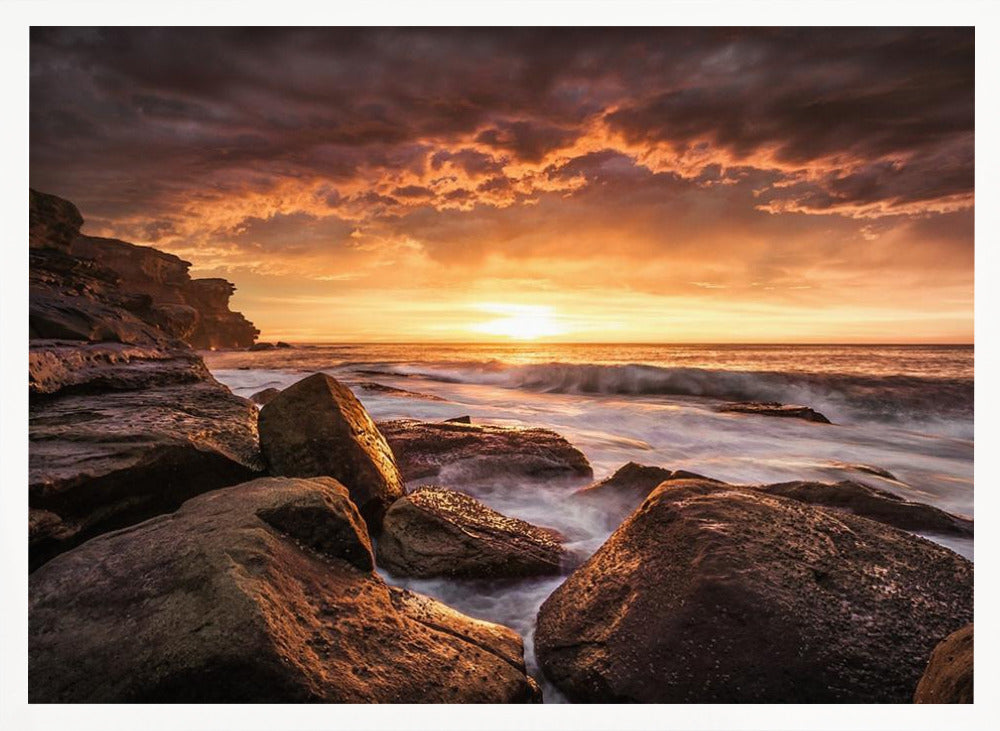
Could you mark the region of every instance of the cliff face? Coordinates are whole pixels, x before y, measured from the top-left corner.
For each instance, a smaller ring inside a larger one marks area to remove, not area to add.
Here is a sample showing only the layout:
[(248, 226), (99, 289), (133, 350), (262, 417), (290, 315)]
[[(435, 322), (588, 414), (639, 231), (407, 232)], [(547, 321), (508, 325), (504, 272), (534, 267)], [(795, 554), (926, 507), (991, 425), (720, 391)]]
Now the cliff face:
[(83, 220), (74, 204), (57, 197), (31, 190), (30, 221), (30, 282), (31, 302), (30, 329), (32, 338), (58, 338), (78, 340), (111, 340), (129, 343), (158, 343), (178, 339), (195, 348), (244, 347), (252, 345), (259, 331), (241, 314), (229, 310), (229, 299), (236, 287), (223, 279), (192, 279), (189, 274), (190, 262), (152, 248), (106, 238), (85, 236), (78, 233)]

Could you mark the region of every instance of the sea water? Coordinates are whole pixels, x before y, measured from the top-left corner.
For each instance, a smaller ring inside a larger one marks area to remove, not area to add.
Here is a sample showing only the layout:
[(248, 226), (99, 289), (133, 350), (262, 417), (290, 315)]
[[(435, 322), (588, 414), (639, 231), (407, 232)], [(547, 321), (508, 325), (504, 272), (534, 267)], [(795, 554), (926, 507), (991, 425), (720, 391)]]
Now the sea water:
[[(951, 512), (973, 517), (973, 452), (974, 352), (972, 346), (868, 346), (596, 345), (367, 344), (361, 345), (299, 345), (288, 350), (204, 352), (212, 375), (243, 397), (269, 387), (283, 388), (312, 373), (323, 370), (351, 387), (375, 420), (405, 417), (435, 421), (469, 414), (474, 423), (546, 427), (559, 432), (587, 455), (599, 480), (629, 461), (695, 472), (728, 482), (750, 484), (804, 479), (828, 481), (854, 479)], [(569, 498), (581, 481), (512, 481), (508, 476), (473, 474), (456, 465), (436, 477), (433, 482), (467, 492), (502, 513), (559, 530), (569, 537), (571, 550), (586, 555), (598, 549), (611, 531), (603, 516)], [(542, 682), (547, 702), (562, 699), (539, 675), (531, 645), (539, 605), (564, 580), (560, 577), (501, 582), (385, 578), (392, 583), (430, 595), (469, 615), (510, 626), (524, 637), (528, 669)], [(750, 400), (802, 404), (821, 412), (833, 422), (830, 426), (801, 420), (719, 412), (724, 402)], [(973, 558), (973, 540), (927, 535), (968, 558)], [(364, 384), (373, 382), (400, 389), (410, 394), (367, 390)], [(885, 477), (871, 474), (870, 467), (889, 473)]]

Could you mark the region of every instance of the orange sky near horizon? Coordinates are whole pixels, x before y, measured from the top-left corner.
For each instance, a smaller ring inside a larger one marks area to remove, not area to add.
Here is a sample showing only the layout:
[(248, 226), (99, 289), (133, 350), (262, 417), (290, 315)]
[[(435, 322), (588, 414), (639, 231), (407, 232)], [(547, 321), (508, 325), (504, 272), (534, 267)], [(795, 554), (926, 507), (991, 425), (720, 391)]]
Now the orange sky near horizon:
[(973, 342), (974, 216), (973, 29), (182, 29), (61, 29), (32, 30), (31, 186), (76, 202), (87, 221), (83, 231), (154, 246), (191, 260), (193, 276), (223, 276), (238, 285), (232, 305), (261, 328), (261, 340), (350, 341), (783, 342), (969, 343)]

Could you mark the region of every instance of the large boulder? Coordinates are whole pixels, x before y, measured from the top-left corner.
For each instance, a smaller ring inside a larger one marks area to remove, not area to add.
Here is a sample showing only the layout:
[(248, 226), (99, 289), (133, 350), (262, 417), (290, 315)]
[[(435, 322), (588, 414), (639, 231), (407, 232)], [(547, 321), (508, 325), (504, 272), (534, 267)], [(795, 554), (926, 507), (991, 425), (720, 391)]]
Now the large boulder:
[(433, 600), (387, 586), (372, 570), (371, 550), (365, 527), (345, 488), (329, 478), (301, 479), (266, 478), (196, 497), (173, 514), (94, 539), (44, 565), (29, 578), (29, 701), (34, 702), (469, 702), (524, 702), (538, 699), (538, 688), (525, 672), (521, 640), (512, 630), (464, 616)]
[(372, 531), (377, 530), (389, 505), (404, 494), (403, 483), (392, 452), (365, 409), (351, 391), (326, 373), (316, 373), (285, 389), (260, 410), (259, 425), (261, 449), (273, 475), (304, 477), (323, 475), (332, 476), (346, 486)]
[[(138, 522), (154, 515), (176, 509), (185, 500), (199, 493), (252, 479), (264, 469), (257, 444), (256, 407), (211, 379), (189, 380), (185, 369), (168, 360), (168, 375), (161, 374), (159, 385), (151, 363), (133, 363), (107, 369), (102, 381), (120, 379), (118, 383), (131, 382), (130, 368), (135, 367), (141, 372), (133, 377), (145, 384), (132, 389), (89, 391), (98, 385), (56, 375), (49, 379), (38, 377), (39, 388), (68, 383), (67, 392), (33, 397), (29, 405), (29, 450), (30, 564), (33, 568), (91, 536)], [(185, 377), (170, 383), (169, 374)]]
[(566, 559), (561, 536), (558, 532), (505, 516), (463, 493), (436, 487), (425, 487), (397, 500), (386, 513), (377, 551), (379, 566), (398, 576), (427, 577), (444, 576), (473, 578), (507, 578), (560, 573)]
[(917, 687), (914, 697), (914, 703), (974, 703), (973, 671), (974, 667), (974, 626), (970, 623), (947, 637), (935, 648), (925, 671)]
[(473, 479), (498, 475), (545, 478), (552, 477), (591, 477), (593, 472), (585, 456), (562, 436), (550, 430), (538, 428), (516, 428), (466, 424), (455, 422), (435, 423), (401, 419), (382, 422), (378, 424), (394, 454), (403, 478), (407, 481), (439, 476), (447, 468), (458, 469), (463, 477)]
[(972, 620), (973, 576), (971, 563), (941, 546), (871, 520), (741, 488), (697, 480), (667, 482), (655, 490), (594, 555), (548, 598), (538, 613), (535, 652), (546, 675), (572, 700), (603, 702), (908, 702), (937, 640)]

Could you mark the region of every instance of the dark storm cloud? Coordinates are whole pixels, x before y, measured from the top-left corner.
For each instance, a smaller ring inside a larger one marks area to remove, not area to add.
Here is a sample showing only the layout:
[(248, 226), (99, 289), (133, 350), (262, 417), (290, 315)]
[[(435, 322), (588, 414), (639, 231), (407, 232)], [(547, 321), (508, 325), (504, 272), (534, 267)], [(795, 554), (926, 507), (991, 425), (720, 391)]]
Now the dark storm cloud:
[[(920, 216), (972, 206), (974, 162), (972, 29), (262, 29), (33, 29), (31, 37), (31, 183), (79, 202), (91, 224), (184, 241), (196, 236), (225, 237), (238, 247), (288, 236), (289, 218), (270, 231), (262, 223), (275, 216), (330, 217), (334, 230), (374, 222), (391, 234), (450, 242), (454, 230), (473, 237), (472, 221), (499, 236), (485, 245), (516, 247), (511, 206), (537, 206), (559, 230), (563, 210), (579, 215), (574, 199), (603, 207), (608, 222), (663, 225), (664, 196), (687, 201), (687, 210), (669, 209), (695, 226), (698, 215), (767, 222), (776, 230), (798, 231), (802, 215)], [(328, 237), (307, 235), (308, 245), (324, 246)]]

